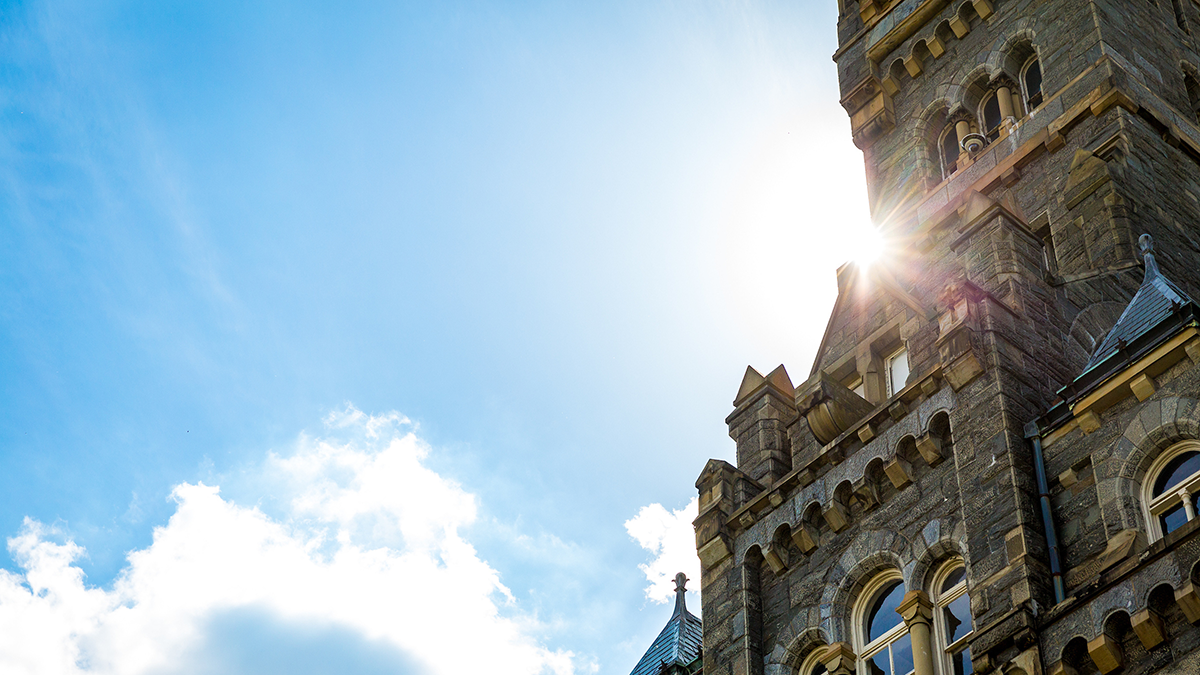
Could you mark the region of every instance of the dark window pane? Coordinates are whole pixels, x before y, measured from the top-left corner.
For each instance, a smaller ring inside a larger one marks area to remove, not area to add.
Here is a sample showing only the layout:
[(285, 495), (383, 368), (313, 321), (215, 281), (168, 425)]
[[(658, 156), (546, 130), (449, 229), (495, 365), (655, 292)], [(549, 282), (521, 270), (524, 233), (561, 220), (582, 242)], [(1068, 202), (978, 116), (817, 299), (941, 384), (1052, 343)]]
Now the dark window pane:
[(1158, 476), (1154, 487), (1153, 496), (1157, 497), (1169, 490), (1200, 470), (1200, 452), (1185, 452), (1172, 460), (1171, 460)]
[(943, 583), (940, 590), (943, 594), (948, 591), (962, 581), (965, 575), (965, 568), (960, 567), (949, 574)]
[(945, 607), (944, 611), (947, 640), (947, 644), (951, 644), (971, 631), (971, 623), (969, 601), (969, 596), (964, 594)]
[(891, 675), (888, 662), (888, 650), (884, 650), (867, 660), (867, 670), (869, 675)]
[(956, 167), (957, 159), (960, 153), (956, 132), (951, 128), (943, 138), (942, 149), (942, 156), (944, 172), (944, 178), (953, 173)]
[(1185, 507), (1181, 504), (1159, 517), (1164, 535), (1177, 529), (1187, 522)]
[(818, 663), (811, 671), (810, 675), (824, 675), (827, 673), (827, 669), (823, 663)]
[(962, 651), (954, 654), (951, 656), (953, 667), (953, 671), (954, 675), (972, 675), (973, 669), (970, 658), (970, 650), (966, 649)]
[(914, 670), (911, 637), (907, 633), (891, 645), (892, 655), (892, 660), (894, 668), (894, 675), (907, 675)]
[(994, 93), (984, 105), (984, 118), (986, 133), (985, 135), (991, 140), (996, 140), (992, 137), (997, 134), (1000, 121), (1000, 110), (998, 98)]
[(1028, 96), (1028, 102), (1031, 109), (1040, 104), (1042, 100), (1041, 85), (1042, 87), (1042, 75), (1039, 61), (1034, 61), (1027, 69), (1025, 75), (1025, 86)]
[(901, 622), (902, 618), (896, 611), (904, 595), (904, 588), (900, 581), (894, 581), (877, 592), (876, 599), (867, 619), (867, 630), (868, 642), (873, 641)]

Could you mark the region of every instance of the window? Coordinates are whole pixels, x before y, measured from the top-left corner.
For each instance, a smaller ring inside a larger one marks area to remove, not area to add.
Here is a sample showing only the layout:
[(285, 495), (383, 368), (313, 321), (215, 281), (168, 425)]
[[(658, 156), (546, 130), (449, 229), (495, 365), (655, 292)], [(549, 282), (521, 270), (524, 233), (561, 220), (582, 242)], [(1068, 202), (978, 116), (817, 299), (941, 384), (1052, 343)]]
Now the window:
[(826, 666), (820, 657), (826, 652), (826, 647), (817, 647), (805, 660), (798, 672), (801, 675), (826, 675), (827, 671)]
[(965, 568), (961, 560), (955, 560), (946, 564), (935, 578), (934, 590), (935, 620), (935, 637), (944, 675), (971, 675), (973, 671), (968, 642), (973, 629), (968, 596), (966, 592)]
[(853, 381), (847, 384), (847, 387), (856, 394), (865, 399), (865, 383), (862, 377), (860, 376)]
[(912, 644), (906, 625), (897, 610), (906, 592), (898, 571), (879, 576), (868, 586), (862, 597), (867, 599), (859, 605), (856, 614), (858, 629), (856, 633), (857, 651), (860, 655), (860, 673), (867, 675), (908, 675), (914, 671)]
[(1172, 0), (1173, 8), (1177, 25), (1185, 34), (1190, 34), (1184, 14), (1183, 6), (1179, 0)]
[(1196, 517), (1197, 495), (1200, 491), (1200, 443), (1192, 441), (1179, 444), (1161, 456), (1152, 466), (1145, 488), (1144, 500), (1151, 541), (1156, 540), (1176, 530)]
[(996, 141), (999, 137), (1001, 118), (1001, 110), (998, 93), (993, 91), (983, 105), (984, 134), (990, 143)]
[(957, 168), (957, 164), (960, 151), (958, 139), (954, 124), (952, 123), (947, 125), (943, 131), (939, 145), (939, 155), (941, 162), (942, 178), (945, 179), (952, 175)]
[(1042, 75), (1039, 62), (1036, 56), (1028, 60), (1022, 70), (1022, 85), (1024, 89), (1027, 110), (1032, 111), (1039, 106), (1043, 101), (1042, 88)]
[(1200, 83), (1194, 75), (1190, 73), (1185, 73), (1184, 81), (1190, 107), (1192, 121), (1200, 122)]
[(890, 397), (894, 395), (904, 387), (910, 373), (907, 350), (904, 346), (889, 356), (886, 360), (887, 385), (888, 395)]

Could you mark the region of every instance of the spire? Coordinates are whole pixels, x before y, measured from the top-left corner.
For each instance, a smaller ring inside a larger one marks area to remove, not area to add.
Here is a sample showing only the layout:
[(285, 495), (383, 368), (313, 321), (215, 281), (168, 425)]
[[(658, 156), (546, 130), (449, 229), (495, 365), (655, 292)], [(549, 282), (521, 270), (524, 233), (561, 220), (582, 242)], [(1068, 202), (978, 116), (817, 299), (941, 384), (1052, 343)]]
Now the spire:
[(665, 671), (676, 672), (676, 666), (685, 668), (694, 662), (701, 654), (703, 636), (701, 619), (687, 611), (685, 598), (687, 577), (682, 572), (675, 575), (675, 590), (676, 596), (674, 610), (666, 625), (635, 667), (630, 675), (659, 675)]
[(1139, 246), (1143, 254), (1145, 270), (1144, 284), (1159, 275), (1159, 271), (1153, 253), (1153, 239), (1151, 234), (1145, 233), (1139, 237)]
[(686, 593), (686, 583), (688, 580), (686, 576), (683, 572), (679, 572), (675, 577), (675, 589), (676, 597), (675, 606), (672, 618), (687, 615), (685, 595)]
[(1169, 317), (1183, 306), (1193, 304), (1190, 297), (1160, 272), (1153, 252), (1154, 242), (1150, 234), (1142, 234), (1138, 241), (1144, 258), (1145, 274), (1142, 284), (1120, 317), (1091, 356), (1084, 369), (1086, 373)]

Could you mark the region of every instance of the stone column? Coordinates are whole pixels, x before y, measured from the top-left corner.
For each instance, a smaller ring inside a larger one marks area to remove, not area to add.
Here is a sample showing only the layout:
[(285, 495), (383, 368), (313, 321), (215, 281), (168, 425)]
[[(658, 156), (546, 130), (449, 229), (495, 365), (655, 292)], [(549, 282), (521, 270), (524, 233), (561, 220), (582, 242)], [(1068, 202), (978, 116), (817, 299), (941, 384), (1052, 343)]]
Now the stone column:
[(960, 151), (959, 160), (959, 168), (962, 168), (962, 163), (969, 157), (962, 145), (964, 139), (970, 132), (970, 124), (965, 120), (959, 120), (955, 126), (955, 131)]
[(915, 675), (934, 675), (934, 664), (932, 638), (931, 634), (933, 609), (927, 594), (919, 589), (907, 592), (897, 609), (909, 630), (913, 652)]
[(1002, 121), (1014, 117), (1013, 102), (1011, 91), (1007, 86), (1002, 86), (997, 89), (996, 95), (998, 100), (1001, 119)]
[(1022, 99), (1019, 91), (1014, 91), (1012, 94), (1012, 106), (1015, 116), (1024, 117), (1025, 113)]

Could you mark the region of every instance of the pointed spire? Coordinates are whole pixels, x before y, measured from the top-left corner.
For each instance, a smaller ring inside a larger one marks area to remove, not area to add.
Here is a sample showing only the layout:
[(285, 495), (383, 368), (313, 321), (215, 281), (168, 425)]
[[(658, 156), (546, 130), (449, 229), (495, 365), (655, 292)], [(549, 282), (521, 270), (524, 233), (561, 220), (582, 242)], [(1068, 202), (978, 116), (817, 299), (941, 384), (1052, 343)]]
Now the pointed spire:
[(1144, 258), (1145, 274), (1143, 282), (1119, 318), (1090, 357), (1084, 369), (1086, 373), (1115, 353), (1124, 351), (1127, 346), (1175, 313), (1186, 304), (1194, 304), (1190, 297), (1160, 272), (1153, 252), (1154, 242), (1150, 234), (1142, 234), (1138, 241)]
[(1149, 281), (1158, 276), (1159, 272), (1153, 252), (1154, 245), (1152, 235), (1145, 233), (1139, 237), (1139, 246), (1143, 254), (1145, 269), (1145, 281)]
[(685, 595), (686, 593), (686, 582), (689, 580), (683, 572), (679, 572), (675, 577), (675, 587), (676, 599), (674, 611), (672, 616), (687, 616)]

